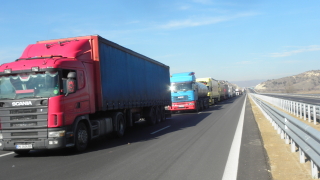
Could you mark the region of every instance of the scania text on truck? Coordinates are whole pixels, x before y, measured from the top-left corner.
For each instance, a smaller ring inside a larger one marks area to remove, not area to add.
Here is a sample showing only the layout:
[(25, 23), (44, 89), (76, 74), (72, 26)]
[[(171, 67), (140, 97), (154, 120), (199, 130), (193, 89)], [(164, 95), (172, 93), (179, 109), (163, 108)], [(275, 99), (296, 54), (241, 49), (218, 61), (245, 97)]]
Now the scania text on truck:
[(170, 83), (169, 67), (161, 63), (112, 42), (97, 35), (42, 41), (27, 46), (21, 57), (13, 62), (0, 65), (0, 150), (14, 151), (18, 154), (25, 154), (34, 149), (55, 149), (71, 147), (78, 151), (85, 150), (90, 140), (112, 133), (120, 137), (124, 135), (125, 128), (132, 125), (143, 117), (151, 125), (165, 120), (165, 106), (171, 105), (171, 98), (169, 89)]
[(169, 107), (170, 110), (174, 112), (175, 111), (179, 111), (192, 110), (197, 112), (201, 110), (205, 109), (209, 107), (209, 97), (207, 96), (208, 92), (208, 91), (207, 87), (203, 84), (196, 81), (195, 73), (193, 72), (188, 72), (184, 73), (180, 73), (172, 74), (170, 78), (171, 85), (170, 90), (171, 88), (171, 96), (172, 106)]
[(209, 105), (211, 105), (216, 104), (219, 100), (220, 102), (219, 86), (218, 81), (210, 77), (206, 78), (197, 78), (196, 80), (197, 82), (202, 83), (207, 86), (208, 90), (208, 94), (207, 95), (209, 98)]

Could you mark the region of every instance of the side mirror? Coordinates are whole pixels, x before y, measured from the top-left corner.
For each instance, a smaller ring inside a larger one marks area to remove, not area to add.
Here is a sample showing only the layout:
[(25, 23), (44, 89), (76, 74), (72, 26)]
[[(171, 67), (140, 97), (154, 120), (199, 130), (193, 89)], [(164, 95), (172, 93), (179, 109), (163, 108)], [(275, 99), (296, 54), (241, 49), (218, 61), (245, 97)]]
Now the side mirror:
[(68, 79), (67, 82), (67, 94), (72, 93), (76, 92), (75, 91), (75, 80), (73, 79)]
[(69, 72), (67, 76), (68, 79), (66, 80), (67, 92), (65, 95), (66, 96), (71, 93), (74, 93), (76, 90), (76, 82), (75, 77), (76, 79), (76, 73), (74, 72)]

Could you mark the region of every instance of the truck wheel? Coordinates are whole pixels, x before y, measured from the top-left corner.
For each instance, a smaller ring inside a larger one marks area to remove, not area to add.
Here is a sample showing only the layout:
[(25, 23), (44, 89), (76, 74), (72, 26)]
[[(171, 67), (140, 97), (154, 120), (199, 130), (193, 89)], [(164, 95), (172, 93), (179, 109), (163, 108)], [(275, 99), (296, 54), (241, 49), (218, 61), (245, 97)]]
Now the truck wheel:
[(208, 99), (206, 102), (205, 100), (205, 109), (208, 109), (210, 107)]
[(166, 120), (166, 112), (163, 106), (160, 106), (161, 120), (162, 122)]
[(200, 105), (199, 109), (201, 112), (204, 108), (203, 105), (203, 101), (200, 101), (199, 103)]
[(113, 118), (115, 120), (114, 122), (116, 123), (115, 132), (116, 136), (119, 137), (119, 138), (124, 136), (125, 128), (125, 122), (123, 113), (119, 112), (115, 112), (117, 113), (114, 113)]
[(149, 125), (153, 125), (156, 124), (156, 111), (154, 107), (153, 107), (151, 108), (150, 108), (147, 116), (146, 119)]
[(79, 152), (84, 151), (86, 148), (88, 144), (89, 139), (88, 132), (86, 125), (84, 123), (80, 122), (77, 127), (75, 137), (75, 150)]
[(161, 121), (161, 110), (159, 106), (156, 108), (156, 123), (160, 123)]
[(28, 154), (30, 150), (17, 150), (13, 152), (17, 153), (16, 154), (21, 155), (24, 156), (22, 155), (27, 155)]
[(197, 100), (196, 105), (195, 112), (199, 112), (199, 102)]

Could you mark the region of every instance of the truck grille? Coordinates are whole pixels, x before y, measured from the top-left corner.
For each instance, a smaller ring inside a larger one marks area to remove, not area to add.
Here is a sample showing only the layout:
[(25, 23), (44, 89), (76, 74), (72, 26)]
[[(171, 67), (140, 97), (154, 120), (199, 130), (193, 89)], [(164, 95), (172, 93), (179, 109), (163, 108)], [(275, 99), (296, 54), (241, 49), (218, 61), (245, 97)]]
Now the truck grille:
[(19, 107), (9, 108), (7, 109), (1, 108), (0, 111), (1, 126), (2, 130), (15, 130), (31, 128), (31, 129), (40, 128), (46, 128), (47, 124), (48, 108), (42, 106), (37, 108), (33, 107)]
[(10, 120), (24, 120), (37, 119), (37, 116), (35, 115), (31, 115), (27, 116), (12, 116), (11, 115)]
[(21, 109), (17, 110), (10, 110), (10, 114), (17, 114), (32, 113), (36, 113), (37, 111), (37, 109)]
[(1, 119), (0, 123), (3, 139), (4, 140), (17, 141), (21, 142), (28, 141), (34, 141), (42, 139), (47, 138), (48, 134), (48, 124), (47, 120), (48, 116), (48, 106), (42, 106), (40, 102), (46, 98), (41, 99), (31, 99), (33, 106), (12, 106), (11, 100), (5, 100), (1, 102), (5, 104), (3, 107), (0, 107), (0, 119)]
[(172, 102), (176, 102), (187, 101), (188, 100), (188, 96), (186, 95), (182, 96), (173, 96), (172, 98)]
[(11, 133), (11, 136), (36, 136), (39, 134), (36, 132), (14, 132), (16, 133)]

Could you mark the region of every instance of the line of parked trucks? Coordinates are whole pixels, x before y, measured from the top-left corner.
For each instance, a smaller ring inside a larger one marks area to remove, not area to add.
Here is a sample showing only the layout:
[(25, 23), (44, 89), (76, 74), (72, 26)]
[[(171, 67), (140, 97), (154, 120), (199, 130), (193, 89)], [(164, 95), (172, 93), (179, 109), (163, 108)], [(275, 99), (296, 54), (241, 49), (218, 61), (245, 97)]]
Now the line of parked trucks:
[(119, 137), (123, 136), (126, 128), (132, 126), (138, 121), (143, 120), (152, 125), (165, 120), (167, 114), (173, 111), (191, 110), (198, 111), (205, 109), (221, 100), (226, 99), (235, 95), (240, 95), (241, 91), (235, 89), (226, 82), (215, 80), (211, 78), (196, 78), (194, 72), (179, 73), (170, 75), (168, 66), (112, 42), (97, 35), (41, 41), (27, 46), (20, 58), (12, 62), (0, 65), (0, 150), (14, 151), (18, 154), (27, 154), (30, 150), (43, 149), (73, 148), (78, 151), (84, 151), (91, 140), (111, 133)]

